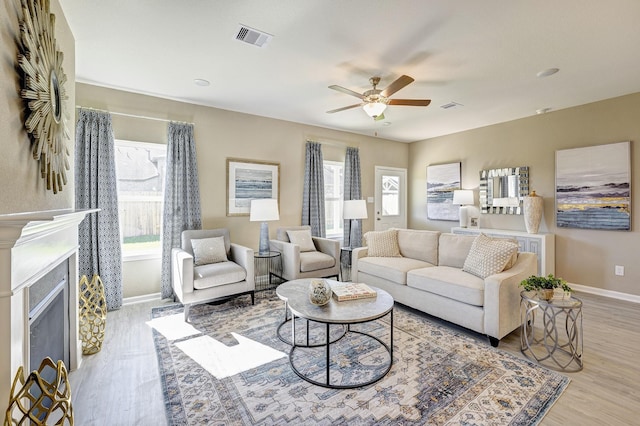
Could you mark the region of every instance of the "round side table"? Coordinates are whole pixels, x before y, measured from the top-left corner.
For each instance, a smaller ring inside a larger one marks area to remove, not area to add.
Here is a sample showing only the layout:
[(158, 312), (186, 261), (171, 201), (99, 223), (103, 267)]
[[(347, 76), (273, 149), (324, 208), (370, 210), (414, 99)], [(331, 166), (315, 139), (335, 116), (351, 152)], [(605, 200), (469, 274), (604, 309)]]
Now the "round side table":
[(282, 280), (282, 264), (281, 253), (277, 251), (270, 251), (264, 254), (260, 254), (257, 250), (254, 253), (254, 275), (256, 291), (268, 289), (274, 287), (273, 277), (276, 277)]
[(564, 371), (580, 371), (583, 367), (583, 358), (582, 301), (573, 296), (567, 296), (546, 301), (539, 298), (536, 292), (522, 291), (521, 296), (521, 350), (524, 355), (549, 368)]

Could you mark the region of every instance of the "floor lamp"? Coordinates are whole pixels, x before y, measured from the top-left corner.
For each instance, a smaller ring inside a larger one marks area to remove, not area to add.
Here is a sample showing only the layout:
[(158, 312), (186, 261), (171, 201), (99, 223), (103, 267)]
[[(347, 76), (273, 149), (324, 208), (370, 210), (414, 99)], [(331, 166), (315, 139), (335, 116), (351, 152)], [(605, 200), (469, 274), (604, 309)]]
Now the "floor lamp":
[(343, 218), (346, 220), (351, 220), (350, 235), (350, 248), (354, 248), (354, 242), (355, 238), (358, 234), (359, 223), (358, 219), (368, 219), (366, 201), (364, 200), (345, 200), (343, 207)]
[(452, 204), (456, 205), (460, 205), (459, 212), (459, 219), (460, 227), (466, 228), (468, 221), (468, 216), (467, 205), (474, 205), (474, 198), (472, 190), (454, 190)]
[(269, 254), (270, 249), (269, 246), (269, 233), (267, 221), (279, 220), (278, 199), (256, 199), (251, 200), (250, 213), (250, 221), (261, 221), (259, 248), (259, 254), (264, 255)]

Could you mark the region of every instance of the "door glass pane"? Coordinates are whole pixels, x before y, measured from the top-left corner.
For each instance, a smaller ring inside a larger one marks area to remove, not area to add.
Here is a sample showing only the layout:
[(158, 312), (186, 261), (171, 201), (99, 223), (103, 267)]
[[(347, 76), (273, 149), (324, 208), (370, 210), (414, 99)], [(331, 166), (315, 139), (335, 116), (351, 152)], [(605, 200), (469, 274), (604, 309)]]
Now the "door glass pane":
[(394, 176), (382, 175), (382, 216), (395, 216), (399, 215), (400, 207), (399, 191), (400, 179), (398, 176)]

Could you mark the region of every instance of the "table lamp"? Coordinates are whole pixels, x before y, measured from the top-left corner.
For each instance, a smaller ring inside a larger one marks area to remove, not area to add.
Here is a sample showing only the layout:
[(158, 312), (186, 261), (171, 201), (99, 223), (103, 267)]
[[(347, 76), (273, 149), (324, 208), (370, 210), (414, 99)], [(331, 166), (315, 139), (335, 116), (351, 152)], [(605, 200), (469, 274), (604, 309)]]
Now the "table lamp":
[(468, 215), (467, 206), (474, 204), (474, 198), (472, 190), (454, 190), (452, 204), (456, 205), (460, 205), (459, 212), (460, 227), (467, 228)]
[(250, 213), (250, 221), (261, 221), (260, 237), (259, 244), (259, 254), (264, 255), (269, 253), (269, 233), (267, 221), (279, 220), (278, 199), (255, 199), (251, 200)]
[[(358, 234), (359, 224), (358, 219), (368, 219), (366, 201), (364, 200), (345, 200), (343, 207), (343, 218), (346, 220), (351, 220), (350, 237), (350, 242), (349, 246), (352, 248), (356, 248), (354, 246), (354, 242)], [(360, 244), (359, 240), (356, 244)]]

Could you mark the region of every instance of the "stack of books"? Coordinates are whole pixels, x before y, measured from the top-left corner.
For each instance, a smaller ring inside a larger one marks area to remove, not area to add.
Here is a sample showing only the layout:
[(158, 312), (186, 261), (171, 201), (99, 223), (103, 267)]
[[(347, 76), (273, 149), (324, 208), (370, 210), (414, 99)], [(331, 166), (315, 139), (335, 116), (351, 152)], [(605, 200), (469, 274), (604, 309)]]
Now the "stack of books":
[(363, 283), (353, 283), (349, 282), (345, 283), (332, 280), (327, 280), (330, 284), (332, 292), (335, 297), (338, 301), (342, 301), (376, 297), (377, 295), (376, 291), (372, 289), (367, 285)]

